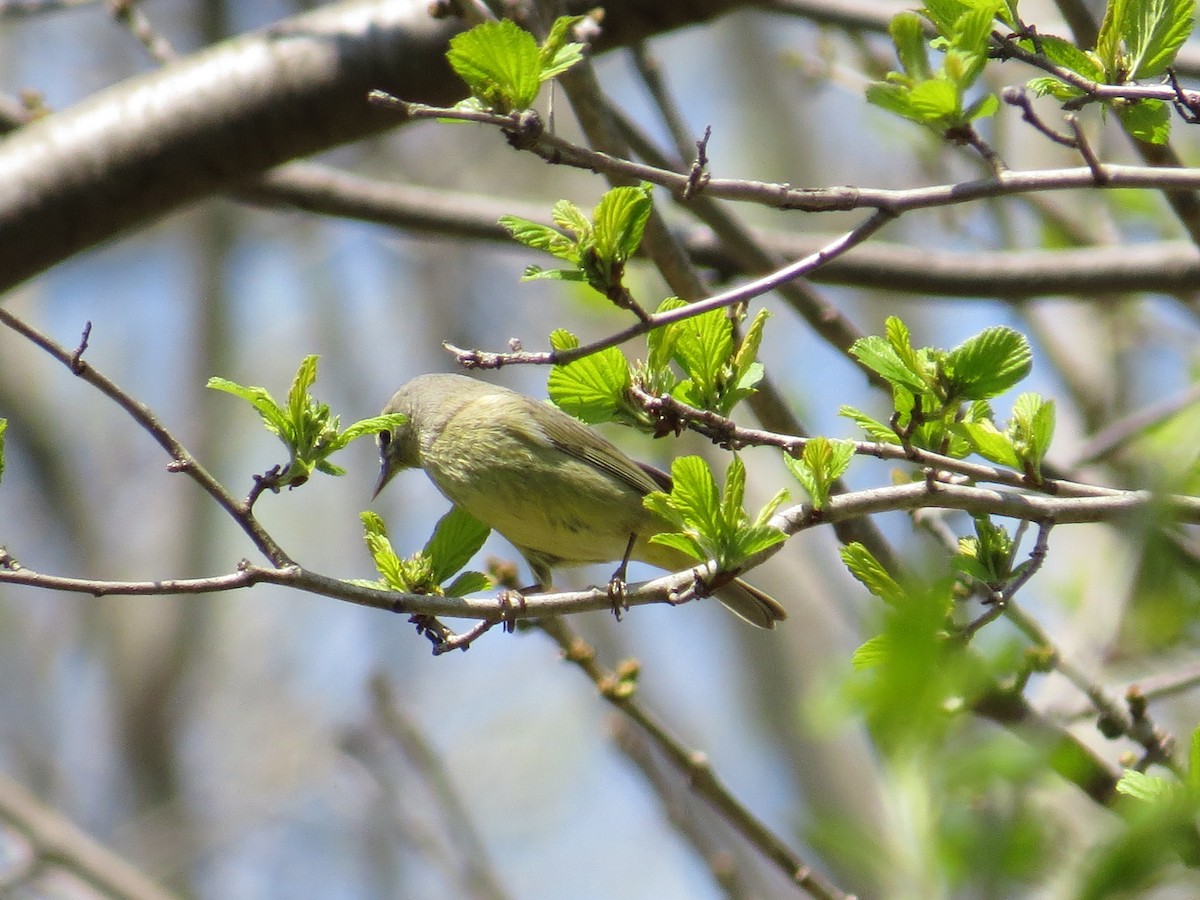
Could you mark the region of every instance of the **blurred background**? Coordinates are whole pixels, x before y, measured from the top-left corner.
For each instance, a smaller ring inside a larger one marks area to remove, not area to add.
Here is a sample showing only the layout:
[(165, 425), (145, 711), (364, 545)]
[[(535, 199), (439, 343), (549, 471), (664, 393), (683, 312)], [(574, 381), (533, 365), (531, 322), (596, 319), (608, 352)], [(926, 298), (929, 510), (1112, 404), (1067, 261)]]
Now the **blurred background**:
[[(380, 709), (399, 715), (468, 810), (498, 882), (515, 898), (698, 898), (739, 895), (710, 877), (718, 861), (740, 870), (746, 896), (782, 893), (786, 885), (655, 760), (646, 761), (715, 849), (708, 860), (666, 823), (663, 804), (602, 700), (542, 633), (487, 635), (467, 652), (436, 658), (403, 617), (270, 587), (215, 596), (91, 598), (0, 585), (0, 770), (170, 889), (199, 898), (496, 896), (466, 885), (460, 841), (428, 764)], [(600, 298), (557, 282), (521, 283), (524, 266), (545, 261), (512, 246), (408, 232), (215, 198), (58, 267), (10, 294), (5, 306), (70, 348), (92, 322), (88, 361), (142, 401), (238, 496), (283, 450), (245, 403), (203, 387), (214, 374), (284, 395), (303, 356), (321, 355), (315, 394), (349, 422), (377, 413), (397, 386), (418, 373), (455, 368), (441, 343), (503, 351), (512, 337), (540, 350), (555, 326), (595, 339), (627, 323)], [(573, 619), (609, 666), (630, 655), (642, 662), (641, 697), (688, 747), (702, 750), (731, 789), (762, 819), (847, 888), (871, 896), (936, 896), (960, 890), (923, 845), (914, 802), (915, 787), (882, 764), (844, 700), (852, 650), (873, 632), (876, 603), (844, 572), (828, 529), (796, 537), (751, 579), (786, 604), (791, 616), (775, 634), (744, 627), (711, 602)], [(111, 403), (16, 334), (0, 332), (0, 416), (8, 418), (7, 466), (0, 490), (0, 544), (34, 571), (108, 579), (180, 578), (229, 572), (255, 548), (189, 479), (166, 472), (163, 451)], [(690, 130), (714, 129), (707, 151), (715, 174), (802, 185), (904, 187), (979, 176), (978, 161), (865, 104), (862, 93), (870, 67), (892, 59), (886, 35), (852, 35), (778, 12), (742, 11), (651, 43)], [(902, 315), (919, 343), (949, 347), (991, 324), (1012, 324), (1035, 341), (1035, 373), (1023, 387), (1059, 400), (1055, 459), (1065, 464), (1107, 422), (1188, 388), (1196, 362), (1196, 316), (1171, 297), (1046, 298), (1022, 304), (822, 285), (815, 289), (866, 333), (879, 333), (886, 315)], [(1186, 570), (1155, 581), (1144, 561), (1162, 548), (1102, 525), (1057, 529), (1050, 562), (1027, 589), (1027, 603), (1068, 654), (1112, 685), (1177, 667), (1192, 649), (1197, 586)], [(336, 459), (349, 473), (259, 500), (257, 514), (292, 557), (331, 577), (374, 577), (357, 514), (368, 507), (382, 514), (400, 553), (418, 550), (447, 505), (418, 470), (402, 475), (374, 505), (375, 446), (360, 440)], [(590, 210), (607, 185), (513, 151), (490, 129), (425, 122), (330, 154), (321, 161), (375, 178), (545, 208), (564, 197)], [(1079, 192), (915, 213), (887, 227), (880, 240), (965, 253), (1063, 243), (1064, 222), (1095, 243), (1153, 242), (1179, 234), (1158, 195), (1101, 196)], [(0, 75), (5, 93), (34, 92), (54, 110), (157, 64), (99, 3), (68, 10), (0, 17)], [(855, 437), (837, 409), (847, 403), (886, 417), (887, 400), (776, 297), (767, 297), (766, 371), (811, 433)], [(296, 13), (305, 3), (151, 0), (138, 6), (180, 53)], [(1200, 420), (1187, 409), (1096, 478), (1139, 485), (1174, 460), (1191, 465)], [(617, 51), (596, 64), (608, 96), (658, 140), (668, 140), (628, 54)], [(983, 127), (1014, 168), (1078, 164), (1007, 111)], [(748, 223), (782, 233), (835, 233), (858, 223), (859, 215), (811, 215), (739, 208)], [(720, 454), (692, 437), (657, 441), (612, 427), (605, 432), (632, 455), (666, 466), (676, 454)], [(752, 510), (790, 481), (773, 452), (748, 450)], [(941, 552), (900, 513), (878, 522), (900, 552), (917, 562)], [(13, 896), (87, 896), (51, 869), (13, 889)], [(479, 376), (544, 397), (546, 370), (518, 366)], [(1071, 711), (1082, 703), (1052, 676), (1032, 689), (1040, 705)], [(18, 832), (0, 833), (0, 880), (27, 863)], [(1065, 822), (1088, 802), (1067, 787), (1038, 785)], [(848, 474), (854, 488), (888, 483), (890, 466), (860, 459)], [(1185, 735), (1196, 722), (1196, 703), (1187, 695), (1159, 711)], [(640, 267), (631, 282), (650, 308), (667, 293), (654, 273)], [(1122, 137), (1092, 121), (1103, 158), (1129, 160)], [(1155, 631), (1131, 631), (1146, 590), (1161, 600)], [(1060, 834), (1064, 854), (1078, 853), (1103, 822)], [(563, 584), (605, 583), (608, 570), (572, 572)], [(492, 537), (480, 557), (517, 558), (508, 544)], [(1117, 751), (1084, 722), (1079, 731), (1113, 760)], [(1195, 137), (1178, 128), (1179, 149), (1194, 159)], [(558, 127), (576, 133), (562, 102)], [(689, 223), (662, 198), (671, 221)]]

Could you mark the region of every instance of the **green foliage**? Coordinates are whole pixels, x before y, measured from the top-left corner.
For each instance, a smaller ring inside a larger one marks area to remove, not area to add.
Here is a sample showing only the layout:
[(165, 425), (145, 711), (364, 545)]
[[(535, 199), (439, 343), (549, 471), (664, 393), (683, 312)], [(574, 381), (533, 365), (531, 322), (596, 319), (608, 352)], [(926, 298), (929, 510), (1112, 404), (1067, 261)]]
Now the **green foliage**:
[[(898, 442), (960, 458), (981, 447), (998, 454), (1002, 452), (987, 400), (1007, 390), (1028, 374), (1032, 365), (1032, 351), (1024, 336), (1009, 328), (998, 326), (986, 329), (951, 350), (913, 347), (907, 326), (895, 316), (885, 322), (885, 337), (869, 336), (856, 341), (850, 352), (864, 365), (881, 376), (892, 386), (895, 415), (890, 425), (877, 421), (858, 409), (843, 407), (840, 413), (856, 422), (874, 440), (892, 443)], [(1029, 459), (1034, 471), (1040, 466), (1053, 428), (1053, 406), (1045, 411), (1030, 399), (1020, 406), (1031, 417), (1028, 423), (1014, 415), (1012, 448), (1007, 465)], [(1030, 432), (1021, 434), (1024, 458), (1016, 451), (1016, 429), (1027, 424)], [(970, 442), (973, 435), (979, 441), (978, 447)]]
[[(637, 412), (629, 401), (627, 393), (632, 379), (630, 366), (623, 353), (615, 347), (608, 348), (563, 365), (555, 365), (548, 376), (548, 394), (551, 400), (563, 410), (589, 424), (611, 421), (615, 419), (636, 420)], [(551, 346), (557, 351), (578, 347), (578, 339), (570, 332), (560, 329), (550, 335)]]
[(584, 282), (606, 297), (617, 298), (623, 296), (624, 267), (638, 250), (652, 207), (652, 186), (645, 183), (636, 187), (623, 186), (610, 189), (597, 204), (590, 221), (577, 206), (565, 200), (557, 201), (550, 214), (557, 229), (515, 216), (502, 216), (498, 222), (520, 243), (532, 249), (546, 252), (570, 264), (570, 269), (546, 269), (536, 266), (527, 267), (524, 279), (549, 279)]
[(1014, 578), (1019, 576), (1030, 563), (1026, 562), (1014, 567), (1017, 544), (1005, 528), (994, 523), (987, 516), (976, 516), (974, 520), (975, 536), (959, 538), (959, 550), (954, 559), (955, 568), (962, 574), (987, 587), (990, 592), (999, 592)]
[(314, 470), (337, 476), (344, 474), (344, 470), (328, 461), (327, 457), (348, 445), (352, 440), (394, 428), (406, 419), (398, 413), (373, 417), (355, 422), (344, 430), (339, 430), (339, 417), (332, 415), (329, 406), (312, 398), (308, 390), (316, 380), (318, 357), (312, 354), (302, 361), (289, 391), (286, 407), (278, 404), (267, 389), (254, 386), (244, 386), (223, 378), (215, 377), (209, 379), (207, 386), (245, 399), (257, 410), (267, 428), (283, 442), (290, 455), (289, 465), (277, 478), (276, 483), (281, 486), (296, 487), (306, 482)]
[(788, 495), (782, 490), (751, 521), (744, 510), (745, 467), (736, 454), (727, 469), (724, 493), (719, 491), (712, 474), (704, 460), (695, 456), (680, 457), (673, 461), (671, 473), (673, 481), (671, 493), (653, 492), (642, 501), (647, 508), (676, 527), (677, 532), (659, 534), (651, 538), (652, 542), (677, 549), (700, 561), (715, 559), (719, 571), (736, 572), (744, 560), (784, 540), (783, 532), (767, 523), (769, 518)]
[(1120, 84), (1132, 80), (1154, 78), (1163, 75), (1192, 31), (1195, 0), (1110, 0), (1097, 39), (1096, 53), (1109, 84)]
[(581, 60), (583, 45), (567, 41), (571, 30), (583, 17), (561, 17), (556, 21), (546, 42), (540, 48), (532, 35), (508, 19), (481, 24), (452, 38), (447, 58), (455, 72), (467, 83), (473, 96), (459, 107), (490, 110), (505, 113), (529, 108), (535, 100), (543, 82), (560, 74)]
[(1012, 416), (1004, 431), (1000, 431), (990, 418), (957, 423), (955, 430), (967, 440), (975, 452), (995, 463), (1019, 469), (1040, 478), (1041, 466), (1052, 440), (1055, 424), (1055, 406), (1053, 401), (1045, 400), (1035, 393), (1021, 393), (1014, 402)]
[(1113, 836), (1093, 850), (1083, 884), (1076, 896), (1085, 900), (1093, 900), (1147, 890), (1163, 877), (1164, 869), (1174, 860), (1181, 858), (1191, 867), (1200, 863), (1200, 838), (1197, 833), (1197, 815), (1200, 811), (1200, 728), (1191, 733), (1188, 767), (1181, 778), (1153, 775), (1134, 770), (1126, 770), (1117, 786), (1118, 792), (1130, 800), (1119, 807), (1124, 814), (1122, 825)]
[(942, 136), (953, 136), (969, 126), (973, 120), (994, 114), (1000, 104), (995, 95), (986, 94), (967, 105), (966, 97), (987, 63), (991, 31), (997, 18), (1012, 18), (1009, 9), (1001, 0), (939, 0), (927, 4), (922, 13), (933, 24), (939, 36), (932, 46), (944, 54), (941, 67), (935, 71), (929, 62), (923, 21), (917, 13), (903, 11), (892, 19), (890, 30), (902, 71), (888, 73), (885, 80), (871, 83), (866, 92), (868, 101), (912, 121), (929, 127)]
[(756, 361), (768, 313), (762, 309), (756, 314), (739, 346), (734, 347), (734, 323), (728, 310), (717, 309), (665, 327), (668, 334), (661, 339), (669, 347), (671, 359), (678, 364), (686, 375), (671, 388), (671, 394), (689, 405), (728, 416), (739, 403), (753, 394), (764, 373), (762, 365)]
[(817, 437), (808, 440), (799, 460), (788, 453), (784, 453), (784, 462), (793, 475), (801, 484), (811, 499), (814, 508), (821, 509), (827, 502), (831, 485), (846, 471), (854, 455), (854, 442), (834, 440), (823, 437)]
[(490, 533), (490, 529), (456, 506), (437, 522), (432, 535), (423, 550), (402, 560), (393, 549), (382, 520), (377, 514), (367, 511), (359, 514), (364, 526), (365, 541), (381, 579), (375, 582), (358, 580), (353, 583), (369, 587), (379, 587), (400, 592), (449, 596), (460, 596), (488, 589), (493, 582), (483, 573), (471, 571), (459, 573), (449, 585), (444, 583), (461, 570), (480, 548)]
[(906, 595), (904, 590), (874, 557), (865, 546), (857, 542), (853, 542), (841, 547), (840, 554), (843, 562), (854, 577), (873, 595), (888, 605), (896, 605), (902, 602)]
[[(1067, 40), (1047, 35), (1022, 40), (1023, 46), (1032, 52), (1040, 51), (1052, 63), (1097, 84), (1120, 85), (1147, 79), (1156, 79), (1165, 74), (1194, 27), (1195, 0), (1110, 0), (1099, 33), (1095, 51), (1083, 51)], [(1155, 144), (1165, 144), (1170, 134), (1171, 108), (1165, 101), (1153, 99), (1127, 100), (1118, 98), (1103, 101), (1106, 108), (1112, 109), (1127, 132), (1138, 139)], [(1041, 76), (1029, 82), (1029, 88), (1039, 95), (1051, 95), (1064, 102), (1084, 96), (1080, 88), (1054, 76)]]
[[(738, 403), (750, 396), (763, 376), (763, 366), (755, 360), (769, 313), (759, 310), (738, 346), (734, 347), (734, 324), (725, 310), (715, 310), (652, 330), (647, 337), (647, 360), (633, 365), (618, 348), (609, 348), (553, 368), (548, 380), (548, 393), (555, 405), (591, 424), (613, 420), (644, 427), (652, 424), (642, 409), (629, 400), (628, 390), (635, 381), (653, 395), (669, 394), (689, 405), (728, 416)], [(549, 336), (554, 350), (574, 349), (580, 344), (574, 334), (558, 329)], [(671, 311), (686, 305), (673, 296), (662, 303), (657, 312)], [(683, 379), (677, 376), (674, 365), (684, 372)]]

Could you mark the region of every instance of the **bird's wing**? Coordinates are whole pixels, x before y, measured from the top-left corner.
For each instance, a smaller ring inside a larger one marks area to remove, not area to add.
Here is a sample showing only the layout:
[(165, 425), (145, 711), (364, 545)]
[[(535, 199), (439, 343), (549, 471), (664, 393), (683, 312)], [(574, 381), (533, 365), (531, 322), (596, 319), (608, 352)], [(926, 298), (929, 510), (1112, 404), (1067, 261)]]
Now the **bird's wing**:
[(662, 472), (635, 462), (609, 441), (587, 426), (557, 409), (552, 408), (555, 414), (539, 423), (545, 438), (561, 451), (615, 477), (642, 494), (670, 489), (670, 478)]

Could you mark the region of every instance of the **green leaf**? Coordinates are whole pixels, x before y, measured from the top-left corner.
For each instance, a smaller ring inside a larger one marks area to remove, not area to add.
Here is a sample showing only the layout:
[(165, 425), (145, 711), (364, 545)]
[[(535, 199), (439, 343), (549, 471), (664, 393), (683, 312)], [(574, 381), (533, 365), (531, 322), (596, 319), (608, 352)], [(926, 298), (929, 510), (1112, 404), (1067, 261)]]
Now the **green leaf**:
[(786, 540), (788, 536), (778, 528), (762, 524), (757, 524), (743, 529), (738, 535), (737, 544), (738, 555), (743, 558), (748, 558)]
[(739, 455), (734, 454), (726, 472), (725, 487), (721, 502), (721, 520), (728, 535), (733, 529), (729, 526), (736, 526), (744, 516), (743, 507), (745, 493), (746, 477), (745, 467)]
[(910, 101), (911, 85), (904, 85), (886, 82), (874, 82), (868, 85), (865, 94), (867, 102), (907, 119), (920, 121)]
[(839, 408), (839, 415), (853, 421), (871, 439), (878, 442), (899, 445), (901, 442), (898, 436), (890, 426), (871, 417), (854, 407), (844, 405)]
[(584, 274), (577, 269), (568, 270), (562, 269), (553, 269), (549, 270), (536, 266), (531, 265), (526, 268), (522, 274), (522, 281), (537, 280), (555, 280), (577, 282), (586, 281)]
[(959, 87), (948, 80), (932, 79), (916, 84), (909, 93), (909, 102), (916, 120), (924, 124), (934, 125), (946, 119), (954, 119), (960, 110), (961, 96)]
[(721, 376), (733, 353), (733, 327), (724, 310), (713, 310), (678, 323), (674, 349), (675, 358), (692, 383), (681, 398), (691, 405), (712, 410), (716, 405), (723, 387)]
[(889, 651), (887, 634), (880, 634), (872, 637), (858, 647), (854, 652), (851, 659), (854, 669), (862, 670), (878, 666), (885, 662)]
[(424, 549), (433, 566), (433, 580), (440, 584), (462, 569), (482, 546), (492, 530), (456, 505), (440, 519)]
[(954, 426), (954, 430), (967, 440), (972, 450), (987, 459), (1000, 465), (1019, 468), (1020, 462), (1016, 449), (1010, 436), (999, 431), (993, 422), (986, 420), (973, 422), (963, 422)]
[(929, 386), (919, 373), (909, 368), (886, 339), (878, 336), (867, 336), (854, 342), (850, 349), (852, 355), (870, 369), (878, 374), (893, 385), (901, 385), (918, 394), (925, 392)]
[(536, 97), (541, 81), (542, 64), (539, 49), (533, 36), (509, 20), (505, 19), (481, 24), (452, 38), (447, 58), (455, 72), (467, 83), (473, 94), (488, 106), (501, 112), (528, 108)]
[(1067, 101), (1084, 96), (1083, 91), (1054, 77), (1044, 76), (1031, 79), (1025, 85), (1036, 97), (1051, 96), (1061, 101)]
[(1186, 777), (1188, 787), (1194, 797), (1200, 797), (1200, 727), (1196, 727), (1191, 733), (1189, 745), (1189, 756), (1188, 769)]
[(1171, 129), (1171, 108), (1165, 101), (1149, 99), (1130, 103), (1114, 104), (1114, 109), (1121, 124), (1132, 137), (1151, 144), (1162, 145), (1168, 141)]
[[(562, 365), (555, 365), (548, 376), (548, 395), (555, 405), (579, 419), (590, 424), (611, 421), (625, 405), (632, 378), (628, 361), (618, 348), (612, 347)], [(559, 345), (569, 333), (559, 331), (551, 334), (551, 342), (556, 350), (570, 348)]]
[(309, 389), (316, 380), (318, 360), (317, 355), (309, 355), (303, 359), (291, 384), (288, 395), (288, 412), (292, 422), (297, 423), (301, 422), (309, 410)]
[(875, 558), (865, 546), (857, 542), (853, 542), (842, 547), (840, 551), (841, 558), (852, 575), (873, 595), (891, 605), (899, 605), (906, 599), (906, 593)]
[(1109, 0), (1107, 8), (1098, 33), (1095, 51), (1105, 74), (1104, 80), (1113, 83), (1120, 83), (1128, 73), (1121, 73), (1122, 65), (1121, 45), (1127, 38), (1125, 31), (1127, 24), (1126, 12), (1129, 4), (1138, 0)]
[(922, 18), (912, 11), (902, 11), (893, 17), (888, 29), (893, 41), (901, 67), (906, 74), (917, 80), (925, 80), (931, 77), (927, 51), (927, 43)]
[(1129, 29), (1125, 38), (1129, 56), (1130, 78), (1135, 79), (1147, 79), (1161, 76), (1173, 62), (1178, 51), (1191, 34), (1194, 24), (1195, 0), (1140, 0), (1128, 5)]
[(492, 580), (485, 574), (478, 572), (471, 571), (462, 573), (443, 589), (446, 597), (461, 597), (490, 589), (493, 584)]
[[(692, 536), (682, 533), (668, 533), (655, 534), (650, 538), (650, 542), (677, 550), (700, 562), (708, 559), (708, 555), (698, 541)], [(663, 508), (657, 500), (651, 502), (654, 495), (650, 495), (645, 498), (645, 504), (647, 508), (659, 515), (664, 515)]]
[(206, 384), (208, 388), (229, 393), (250, 402), (259, 413), (268, 429), (282, 438), (290, 437), (290, 424), (287, 415), (265, 388), (253, 386), (244, 386), (232, 381), (218, 377), (211, 377)]
[(757, 365), (756, 361), (764, 333), (766, 321), (771, 316), (765, 308), (761, 308), (755, 315), (740, 344), (733, 359), (733, 381), (740, 388), (747, 391), (760, 381), (763, 375), (762, 367)]
[(995, 94), (986, 94), (971, 104), (964, 112), (964, 117), (969, 121), (992, 116), (998, 111), (1000, 106), (999, 99)]
[(582, 60), (584, 44), (569, 42), (572, 30), (580, 22), (584, 20), (586, 16), (561, 16), (556, 19), (546, 40), (539, 51), (540, 71), (540, 80), (545, 81), (560, 74)]
[(686, 522), (697, 528), (703, 536), (714, 540), (719, 539), (721, 532), (721, 498), (714, 478), (706, 462), (700, 456), (684, 456), (673, 460), (671, 472), (673, 484), (671, 496)]
[(580, 208), (569, 201), (563, 199), (556, 202), (552, 208), (551, 215), (552, 221), (561, 228), (570, 233), (577, 239), (590, 238), (592, 233), (592, 225)]
[(943, 362), (943, 372), (959, 397), (970, 400), (990, 398), (1004, 392), (1026, 376), (1032, 368), (1032, 351), (1026, 338), (1016, 330), (996, 325), (968, 339), (948, 353)]
[(406, 415), (398, 413), (394, 413), (366, 418), (353, 423), (338, 435), (335, 449), (341, 449), (352, 441), (361, 437), (369, 435), (373, 436), (385, 431), (391, 431), (408, 420)]
[(822, 508), (827, 502), (831, 485), (845, 472), (854, 454), (854, 442), (833, 440), (823, 437), (815, 437), (807, 442), (799, 460), (785, 452), (784, 459), (785, 464), (809, 494), (816, 509)]
[(598, 255), (604, 260), (622, 264), (635, 254), (641, 242), (645, 227), (652, 209), (652, 187), (648, 182), (638, 186), (624, 186), (613, 188), (606, 192), (594, 210), (593, 221), (595, 248)]
[(575, 264), (579, 262), (580, 255), (577, 243), (548, 226), (515, 216), (506, 215), (499, 218), (498, 223), (507, 230), (517, 242), (532, 249), (546, 252), (559, 258)]
[(1040, 471), (1041, 464), (1052, 440), (1055, 423), (1055, 409), (1053, 401), (1046, 401), (1037, 394), (1027, 392), (1018, 396), (1014, 402), (1009, 432), (1018, 455), (1030, 464), (1035, 471)]
[(384, 586), (391, 590), (406, 591), (407, 587), (402, 565), (389, 540), (382, 518), (372, 511), (365, 511), (359, 514), (364, 526), (364, 538), (377, 570), (383, 579)]
[[(656, 376), (666, 371), (676, 352), (676, 344), (681, 333), (677, 322), (651, 330), (647, 335), (647, 368)], [(672, 296), (664, 299), (657, 309), (655, 314), (659, 314), (680, 308), (686, 305), (680, 298)]]
[(1153, 776), (1131, 769), (1126, 768), (1116, 786), (1117, 792), (1145, 802), (1158, 802), (1171, 799), (1174, 794), (1178, 789), (1175, 783), (1164, 778)]
[[(1079, 48), (1075, 43), (1052, 35), (1043, 35), (1038, 36), (1038, 43), (1047, 59), (1059, 66), (1072, 71), (1095, 82), (1103, 82), (1105, 76), (1103, 69), (1092, 54)], [(1022, 46), (1031, 51), (1036, 48), (1031, 40), (1022, 40)]]
[(332, 475), (342, 475), (345, 471), (326, 458), (358, 437), (395, 427), (404, 419), (396, 416), (376, 417), (358, 422), (343, 431), (339, 431), (339, 417), (332, 415), (329, 405), (315, 401), (308, 392), (316, 378), (318, 357), (314, 355), (305, 358), (299, 367), (289, 390), (287, 408), (280, 407), (265, 388), (244, 386), (221, 378), (209, 378), (208, 387), (241, 397), (253, 405), (270, 431), (278, 436), (288, 450), (290, 457), (289, 465), (278, 477), (278, 484), (295, 487), (307, 480), (313, 470)]
[(926, 0), (922, 11), (941, 36), (946, 37), (953, 35), (957, 21), (969, 9), (968, 4), (958, 0)]

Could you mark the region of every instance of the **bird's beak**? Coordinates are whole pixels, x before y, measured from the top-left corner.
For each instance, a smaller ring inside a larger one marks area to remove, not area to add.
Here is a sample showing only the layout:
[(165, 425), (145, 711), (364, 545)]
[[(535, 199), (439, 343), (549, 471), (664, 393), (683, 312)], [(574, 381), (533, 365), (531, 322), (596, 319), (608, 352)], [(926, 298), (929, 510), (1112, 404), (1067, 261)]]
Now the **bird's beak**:
[(372, 494), (372, 501), (376, 499), (381, 491), (391, 478), (395, 470), (389, 470), (386, 461), (381, 461), (381, 465), (379, 475)]

